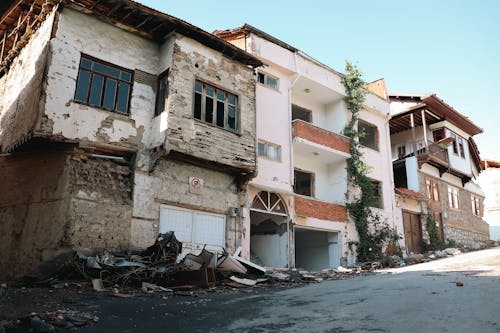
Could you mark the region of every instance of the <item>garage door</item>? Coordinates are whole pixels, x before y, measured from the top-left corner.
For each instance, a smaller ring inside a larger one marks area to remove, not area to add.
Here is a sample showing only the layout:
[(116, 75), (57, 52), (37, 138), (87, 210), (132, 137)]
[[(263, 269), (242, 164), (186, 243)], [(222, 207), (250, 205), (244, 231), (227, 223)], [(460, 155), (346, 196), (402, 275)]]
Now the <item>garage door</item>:
[(213, 214), (170, 206), (162, 205), (160, 208), (160, 221), (159, 232), (164, 233), (170, 231), (174, 231), (177, 239), (183, 243), (183, 254), (190, 252), (198, 253), (205, 245), (207, 250), (220, 252), (225, 245), (225, 241), (226, 219), (224, 215)]

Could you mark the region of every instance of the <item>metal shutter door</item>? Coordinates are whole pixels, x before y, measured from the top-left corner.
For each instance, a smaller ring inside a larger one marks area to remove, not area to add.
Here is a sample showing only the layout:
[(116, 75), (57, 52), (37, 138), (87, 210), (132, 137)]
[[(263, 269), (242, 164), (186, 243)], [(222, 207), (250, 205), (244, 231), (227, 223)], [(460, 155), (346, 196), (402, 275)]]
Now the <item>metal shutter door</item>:
[(165, 206), (161, 206), (160, 211), (160, 221), (159, 232), (164, 233), (170, 231), (174, 231), (176, 238), (180, 241), (184, 243), (192, 243), (192, 221), (193, 217), (191, 211)]
[(193, 222), (193, 242), (199, 244), (217, 248), (223, 248), (225, 244), (225, 216), (202, 213), (195, 212)]

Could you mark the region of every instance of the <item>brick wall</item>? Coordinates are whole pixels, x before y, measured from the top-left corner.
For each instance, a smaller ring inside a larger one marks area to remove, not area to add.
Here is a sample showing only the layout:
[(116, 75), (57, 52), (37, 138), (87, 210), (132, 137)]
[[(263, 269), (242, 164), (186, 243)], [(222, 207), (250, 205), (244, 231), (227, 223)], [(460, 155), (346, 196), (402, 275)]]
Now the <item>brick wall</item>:
[(305, 122), (297, 120), (293, 122), (293, 136), (302, 138), (315, 143), (349, 154), (349, 138), (340, 135), (335, 133), (315, 126)]
[(300, 197), (295, 197), (295, 211), (297, 215), (302, 216), (308, 217), (312, 217), (324, 220), (345, 222), (347, 219), (347, 211), (346, 207), (337, 204), (329, 203), (312, 199)]

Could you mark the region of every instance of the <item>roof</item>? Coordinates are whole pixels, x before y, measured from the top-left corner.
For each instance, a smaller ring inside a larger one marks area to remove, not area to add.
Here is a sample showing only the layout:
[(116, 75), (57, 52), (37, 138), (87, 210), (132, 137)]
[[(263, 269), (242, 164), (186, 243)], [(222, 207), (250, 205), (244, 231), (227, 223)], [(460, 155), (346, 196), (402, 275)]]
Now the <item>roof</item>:
[(427, 200), (427, 197), (421, 193), (405, 188), (395, 188), (395, 193), (405, 197), (408, 197), (417, 200)]
[[(29, 27), (29, 25), (39, 24), (44, 18), (33, 19), (41, 13), (47, 14), (45, 7), (61, 3), (66, 6), (84, 13), (92, 15), (101, 20), (148, 39), (154, 40), (161, 43), (169, 33), (175, 32), (195, 40), (206, 46), (218, 51), (232, 59), (252, 67), (258, 67), (264, 65), (258, 58), (214, 35), (178, 18), (156, 10), (132, 0), (9, 0), (0, 6), (1, 13), (0, 24), (0, 36), (6, 35), (5, 42), (0, 38), (0, 51), (5, 44), (5, 51), (0, 60), (0, 75), (6, 70), (21, 48), (25, 45), (29, 35), (35, 31), (38, 26)], [(25, 19), (27, 13), (33, 13), (32, 18)], [(19, 43), (25, 38), (24, 44)], [(14, 55), (7, 58), (9, 54)]]
[[(483, 132), (483, 129), (478, 126), (467, 117), (457, 111), (452, 107), (434, 94), (424, 97), (419, 97), (420, 102), (408, 108), (391, 115), (390, 126), (391, 135), (406, 130), (410, 128), (410, 115), (413, 114), (415, 126), (422, 126), (423, 124), (421, 112), (423, 109), (429, 117), (426, 116), (426, 123), (430, 124), (446, 120), (453, 124), (467, 133), (472, 136)], [(392, 100), (393, 98), (400, 99), (396, 95), (391, 95)]]
[(500, 161), (493, 160), (489, 159), (483, 159), (485, 160), (481, 160), (481, 164), (483, 168), (483, 170), (485, 170), (489, 168), (500, 168)]

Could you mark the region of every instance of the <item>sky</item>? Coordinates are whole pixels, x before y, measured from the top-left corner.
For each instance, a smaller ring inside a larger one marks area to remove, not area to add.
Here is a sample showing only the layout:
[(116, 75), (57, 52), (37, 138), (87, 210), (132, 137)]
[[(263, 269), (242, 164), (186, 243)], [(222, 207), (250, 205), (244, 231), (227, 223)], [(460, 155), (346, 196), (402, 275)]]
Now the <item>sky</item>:
[(432, 92), (484, 129), (484, 133), (474, 137), (478, 145), (482, 158), (500, 160), (500, 104), (497, 100), (500, 96), (500, 0), (422, 0), (414, 1), (392, 0), (357, 0), (303, 1), (255, 0), (249, 1), (139, 0), (139, 2), (182, 19), (209, 32), (218, 29), (236, 28), (248, 23), (301, 50), (314, 58), (338, 71), (344, 72), (345, 60), (353, 62), (361, 69), (367, 82), (381, 78), (385, 78), (389, 92)]

